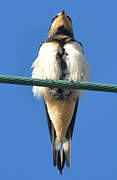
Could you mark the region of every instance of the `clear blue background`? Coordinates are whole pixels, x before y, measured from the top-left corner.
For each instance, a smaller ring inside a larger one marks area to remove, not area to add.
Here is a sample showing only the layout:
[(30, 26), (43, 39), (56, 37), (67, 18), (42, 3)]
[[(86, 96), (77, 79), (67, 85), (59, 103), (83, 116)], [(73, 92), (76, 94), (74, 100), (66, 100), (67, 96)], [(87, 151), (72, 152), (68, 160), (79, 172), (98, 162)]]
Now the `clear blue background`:
[[(33, 96), (32, 91), (32, 87), (28, 86), (24, 86), (0, 84), (0, 180), (23, 180), (56, 179), (73, 179), (71, 178), (82, 180), (105, 180), (117, 180), (117, 95), (113, 93), (96, 92), (88, 91), (80, 102), (74, 132), (72, 143), (71, 162), (71, 169), (64, 168), (63, 174), (61, 178), (57, 171), (57, 169), (52, 166), (52, 157), (51, 146), (42, 98), (38, 101)], [(86, 56), (90, 65), (91, 77), (91, 82), (112, 83), (117, 84), (117, 0), (73, 0), (69, 1), (63, 0), (56, 1), (56, 0), (45, 1), (35, 0), (0, 0), (0, 74), (7, 75), (23, 76), (30, 77), (31, 75), (31, 65), (36, 57), (39, 46), (42, 41), (46, 40), (51, 18), (64, 9), (71, 18), (73, 23), (74, 33), (76, 39), (82, 42)]]

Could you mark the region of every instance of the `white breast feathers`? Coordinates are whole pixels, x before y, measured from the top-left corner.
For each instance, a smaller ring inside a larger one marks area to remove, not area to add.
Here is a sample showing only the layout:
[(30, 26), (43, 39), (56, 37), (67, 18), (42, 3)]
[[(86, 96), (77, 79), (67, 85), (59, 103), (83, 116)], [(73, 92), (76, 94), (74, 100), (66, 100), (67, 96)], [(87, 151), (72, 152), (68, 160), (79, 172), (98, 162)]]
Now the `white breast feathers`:
[[(53, 80), (57, 80), (61, 79), (62, 75), (64, 74), (63, 80), (64, 79), (65, 80), (77, 82), (75, 81), (88, 81), (89, 79), (89, 67), (87, 62), (84, 56), (83, 51), (83, 50), (80, 44), (74, 41), (69, 43), (68, 43), (63, 46), (62, 46), (57, 42), (44, 42), (40, 48), (38, 56), (34, 62), (32, 66), (33, 68), (32, 76), (33, 78), (46, 79)], [(41, 95), (43, 95), (45, 94), (48, 88), (44, 87), (38, 87), (34, 86), (33, 89), (34, 95), (38, 97)], [(62, 62), (63, 60), (66, 65), (66, 69), (62, 69)]]

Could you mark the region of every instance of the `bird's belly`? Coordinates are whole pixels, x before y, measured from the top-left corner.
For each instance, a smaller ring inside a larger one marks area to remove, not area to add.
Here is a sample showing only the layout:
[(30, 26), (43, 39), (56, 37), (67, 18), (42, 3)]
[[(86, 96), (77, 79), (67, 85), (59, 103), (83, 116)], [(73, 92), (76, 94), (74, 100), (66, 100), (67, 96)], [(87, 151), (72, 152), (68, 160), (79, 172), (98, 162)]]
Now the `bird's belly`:
[(73, 101), (75, 100), (69, 98), (68, 100), (62, 100), (54, 99), (55, 98), (46, 100), (46, 103), (49, 115), (52, 122), (54, 126), (56, 133), (57, 137), (57, 141), (60, 142), (66, 141), (65, 140), (65, 138), (68, 127), (72, 118), (72, 117), (74, 110), (76, 101)]
[(60, 99), (58, 100), (62, 99), (60, 100), (67, 99), (72, 95), (72, 90), (71, 89), (67, 89), (55, 88), (50, 88), (49, 91), (50, 95), (54, 97), (56, 99)]

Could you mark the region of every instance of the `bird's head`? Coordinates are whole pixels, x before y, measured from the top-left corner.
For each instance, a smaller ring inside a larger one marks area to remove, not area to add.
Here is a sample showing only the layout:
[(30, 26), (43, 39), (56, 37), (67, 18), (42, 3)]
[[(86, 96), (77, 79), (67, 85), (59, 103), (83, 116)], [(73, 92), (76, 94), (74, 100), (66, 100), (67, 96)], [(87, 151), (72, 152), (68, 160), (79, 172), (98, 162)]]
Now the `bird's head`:
[(66, 14), (65, 13), (64, 9), (62, 12), (58, 14), (52, 19), (50, 28), (48, 34), (48, 38), (53, 37), (51, 36), (62, 35), (66, 35), (71, 37), (72, 39), (73, 37), (72, 23), (70, 17)]

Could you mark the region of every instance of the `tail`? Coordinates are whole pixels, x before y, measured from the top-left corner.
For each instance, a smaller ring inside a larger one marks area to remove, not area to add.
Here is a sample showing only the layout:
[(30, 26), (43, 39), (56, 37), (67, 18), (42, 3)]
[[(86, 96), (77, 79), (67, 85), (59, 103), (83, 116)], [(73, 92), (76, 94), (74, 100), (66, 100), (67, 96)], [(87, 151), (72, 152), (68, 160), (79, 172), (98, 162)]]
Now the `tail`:
[(57, 143), (56, 141), (52, 143), (53, 155), (53, 165), (56, 166), (57, 166), (59, 173), (62, 174), (62, 170), (64, 167), (66, 161), (66, 165), (69, 169), (70, 165), (70, 149), (71, 139), (67, 139), (64, 143)]
[(45, 101), (44, 99), (44, 103), (47, 117), (47, 121), (49, 130), (50, 138), (52, 143), (53, 157), (53, 165), (56, 166), (57, 166), (59, 173), (62, 174), (62, 170), (64, 167), (66, 161), (66, 166), (69, 167), (70, 167), (70, 151), (71, 141), (73, 133), (74, 126), (76, 115), (79, 99), (78, 99), (76, 103), (75, 109), (73, 115), (72, 119), (67, 131), (66, 136), (66, 141), (63, 143), (57, 143), (56, 138), (56, 134), (54, 126), (49, 116), (47, 108)]

